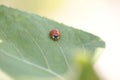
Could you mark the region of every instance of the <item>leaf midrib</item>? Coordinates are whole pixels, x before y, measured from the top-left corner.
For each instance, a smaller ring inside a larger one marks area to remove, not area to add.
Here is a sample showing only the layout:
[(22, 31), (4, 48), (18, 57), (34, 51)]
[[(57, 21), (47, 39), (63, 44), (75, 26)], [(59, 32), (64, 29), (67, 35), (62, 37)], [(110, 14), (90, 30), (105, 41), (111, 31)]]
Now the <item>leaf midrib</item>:
[(10, 55), (9, 53), (2, 49), (0, 49), (0, 53), (1, 51), (4, 55), (12, 58), (25, 63), (26, 64), (30, 65), (34, 67), (45, 71), (57, 77), (62, 80), (67, 80), (60, 75), (49, 69), (43, 67), (39, 65), (33, 63), (29, 61), (24, 59), (24, 60), (17, 57), (18, 56)]

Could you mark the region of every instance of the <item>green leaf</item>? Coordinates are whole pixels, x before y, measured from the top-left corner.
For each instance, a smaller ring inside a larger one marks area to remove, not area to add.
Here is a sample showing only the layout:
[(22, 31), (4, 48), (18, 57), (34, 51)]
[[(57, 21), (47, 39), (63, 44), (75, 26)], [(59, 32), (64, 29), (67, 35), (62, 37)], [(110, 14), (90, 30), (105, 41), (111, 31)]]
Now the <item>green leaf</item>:
[[(0, 6), (0, 69), (3, 71), (15, 80), (68, 80), (65, 76), (68, 72), (69, 71), (73, 72), (72, 65), (72, 55), (73, 57), (75, 49), (80, 49), (84, 48), (85, 50), (89, 51), (89, 55), (93, 58), (96, 49), (99, 48), (104, 48), (104, 43), (101, 39), (96, 36), (86, 32), (69, 27), (65, 25), (61, 24), (58, 23), (40, 16), (24, 12), (14, 9), (3, 6)], [(49, 36), (49, 31), (53, 29), (56, 28), (60, 30), (61, 34), (61, 38), (57, 41), (53, 41)]]

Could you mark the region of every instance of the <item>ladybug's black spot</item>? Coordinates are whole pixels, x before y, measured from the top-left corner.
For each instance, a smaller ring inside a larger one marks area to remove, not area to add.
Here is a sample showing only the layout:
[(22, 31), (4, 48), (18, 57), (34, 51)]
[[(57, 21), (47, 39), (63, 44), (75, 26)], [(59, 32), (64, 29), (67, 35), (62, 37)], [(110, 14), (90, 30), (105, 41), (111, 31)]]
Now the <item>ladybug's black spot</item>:
[(59, 38), (59, 36), (55, 35), (51, 38), (54, 40), (58, 40)]

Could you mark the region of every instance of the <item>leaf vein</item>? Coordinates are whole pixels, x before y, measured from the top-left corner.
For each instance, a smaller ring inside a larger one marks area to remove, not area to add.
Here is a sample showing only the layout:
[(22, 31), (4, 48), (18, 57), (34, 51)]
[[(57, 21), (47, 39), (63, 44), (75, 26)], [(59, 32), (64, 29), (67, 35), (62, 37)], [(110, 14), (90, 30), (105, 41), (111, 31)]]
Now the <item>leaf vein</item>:
[(68, 64), (68, 62), (67, 58), (64, 52), (62, 47), (61, 47), (59, 43), (57, 43), (57, 45), (59, 48), (64, 58), (66, 64), (68, 68), (68, 70), (69, 68), (73, 75), (72, 67), (71, 69), (69, 62)]
[(49, 69), (47, 69), (43, 67), (28, 61), (29, 60), (23, 60), (17, 57), (18, 56), (11, 55), (5, 51), (1, 49), (0, 48), (0, 52), (1, 52), (5, 55), (12, 58), (25, 63), (30, 65), (34, 67), (45, 71), (48, 72), (53, 75), (57, 77), (62, 80), (67, 80), (64, 78), (60, 75), (56, 73)]
[(21, 49), (18, 49), (14, 43), (12, 42), (14, 41), (8, 40), (7, 36), (4, 31), (2, 31), (4, 38), (7, 38), (5, 39), (11, 42), (13, 46), (19, 54), (23, 60), (24, 58), (24, 57), (20, 50)]
[(46, 63), (48, 69), (50, 69), (50, 67), (47, 57), (46, 58), (45, 54), (41, 48), (38, 44), (37, 42), (26, 28), (26, 32), (30, 35), (32, 40), (38, 48), (42, 54), (43, 57)]

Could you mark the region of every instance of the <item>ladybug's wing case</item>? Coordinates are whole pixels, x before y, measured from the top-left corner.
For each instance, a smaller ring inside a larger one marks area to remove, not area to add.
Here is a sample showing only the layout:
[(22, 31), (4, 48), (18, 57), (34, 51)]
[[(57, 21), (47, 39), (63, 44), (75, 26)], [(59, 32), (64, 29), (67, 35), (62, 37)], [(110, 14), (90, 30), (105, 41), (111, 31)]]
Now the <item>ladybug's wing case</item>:
[(49, 34), (52, 39), (55, 40), (55, 41), (60, 39), (60, 31), (58, 29), (54, 29), (50, 31), (50, 34)]

